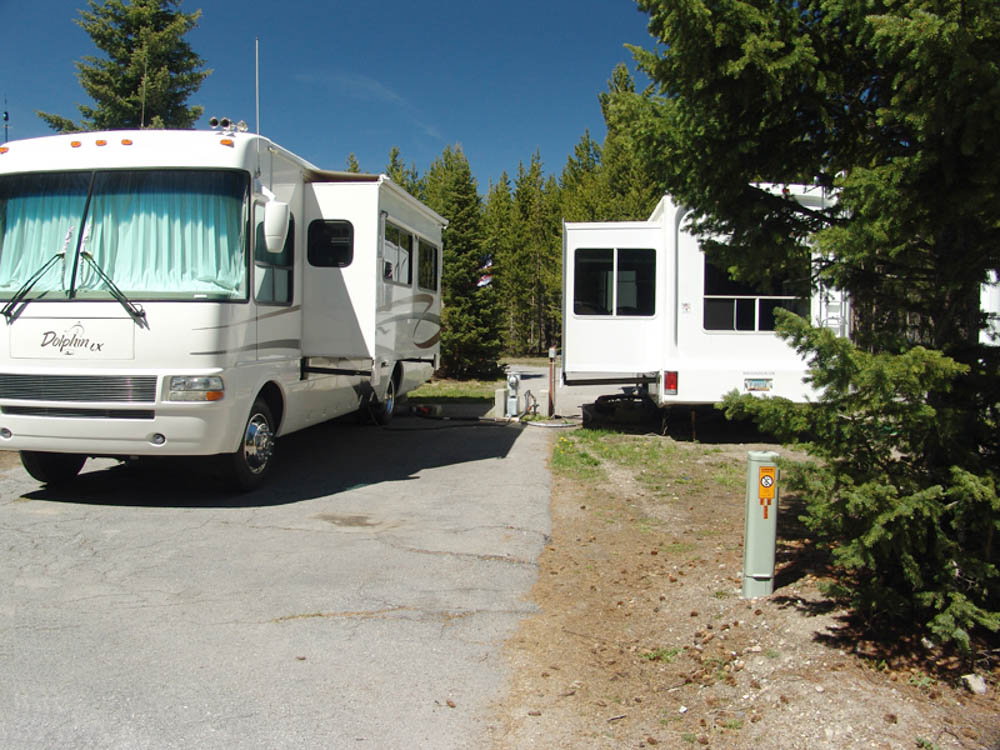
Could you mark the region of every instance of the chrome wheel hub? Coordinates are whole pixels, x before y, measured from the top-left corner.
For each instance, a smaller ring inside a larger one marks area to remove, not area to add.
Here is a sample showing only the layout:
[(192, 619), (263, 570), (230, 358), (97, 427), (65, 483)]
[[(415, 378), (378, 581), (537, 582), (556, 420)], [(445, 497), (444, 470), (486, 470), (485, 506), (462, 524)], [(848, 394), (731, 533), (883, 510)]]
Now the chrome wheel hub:
[(254, 473), (259, 473), (264, 470), (273, 453), (274, 447), (274, 437), (267, 419), (259, 413), (252, 416), (247, 425), (243, 443), (243, 453), (247, 467)]

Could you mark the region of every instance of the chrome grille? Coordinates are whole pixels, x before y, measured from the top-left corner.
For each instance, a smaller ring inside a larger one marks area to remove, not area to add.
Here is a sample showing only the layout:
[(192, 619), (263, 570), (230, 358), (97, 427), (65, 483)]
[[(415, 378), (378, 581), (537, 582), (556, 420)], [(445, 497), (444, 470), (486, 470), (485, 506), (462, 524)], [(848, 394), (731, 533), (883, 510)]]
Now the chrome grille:
[(155, 410), (104, 409), (60, 407), (5, 406), (0, 408), (0, 413), (14, 415), (47, 417), (95, 419), (116, 419), (149, 420), (155, 419)]
[(156, 376), (91, 376), (0, 374), (0, 398), (39, 401), (80, 402), (154, 403), (156, 398)]

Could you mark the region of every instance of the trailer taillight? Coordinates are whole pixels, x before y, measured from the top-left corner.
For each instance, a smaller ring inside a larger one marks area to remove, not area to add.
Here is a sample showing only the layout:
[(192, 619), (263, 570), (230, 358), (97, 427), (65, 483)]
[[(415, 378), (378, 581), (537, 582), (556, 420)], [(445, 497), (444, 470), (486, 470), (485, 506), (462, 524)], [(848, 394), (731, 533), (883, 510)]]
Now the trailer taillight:
[(664, 372), (663, 391), (663, 395), (677, 395), (678, 391), (678, 373), (675, 371)]

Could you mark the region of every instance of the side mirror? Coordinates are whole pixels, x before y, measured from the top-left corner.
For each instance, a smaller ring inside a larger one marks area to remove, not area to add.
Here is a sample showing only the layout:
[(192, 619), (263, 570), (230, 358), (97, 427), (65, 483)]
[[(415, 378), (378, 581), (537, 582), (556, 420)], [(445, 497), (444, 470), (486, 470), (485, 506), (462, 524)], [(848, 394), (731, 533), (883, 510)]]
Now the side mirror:
[(288, 231), (290, 211), (289, 204), (282, 202), (271, 200), (265, 204), (263, 226), (265, 243), (268, 253), (278, 254), (283, 251)]

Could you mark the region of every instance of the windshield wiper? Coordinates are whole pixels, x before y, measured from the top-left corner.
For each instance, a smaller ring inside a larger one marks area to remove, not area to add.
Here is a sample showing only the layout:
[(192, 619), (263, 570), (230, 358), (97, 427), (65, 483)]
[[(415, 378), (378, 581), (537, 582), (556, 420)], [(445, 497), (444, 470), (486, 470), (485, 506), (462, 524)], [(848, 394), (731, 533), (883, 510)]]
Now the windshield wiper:
[[(33, 287), (56, 261), (65, 259), (65, 251), (60, 251), (54, 255), (33, 274), (14, 294), (1, 311), (9, 325), (20, 314), (20, 310), (14, 311), (17, 307), (27, 296)], [(25, 307), (31, 300), (24, 301)]]
[(139, 326), (148, 328), (145, 311), (138, 305), (130, 300), (117, 286), (87, 250), (81, 250), (79, 254), (90, 266), (107, 286), (111, 294)]

